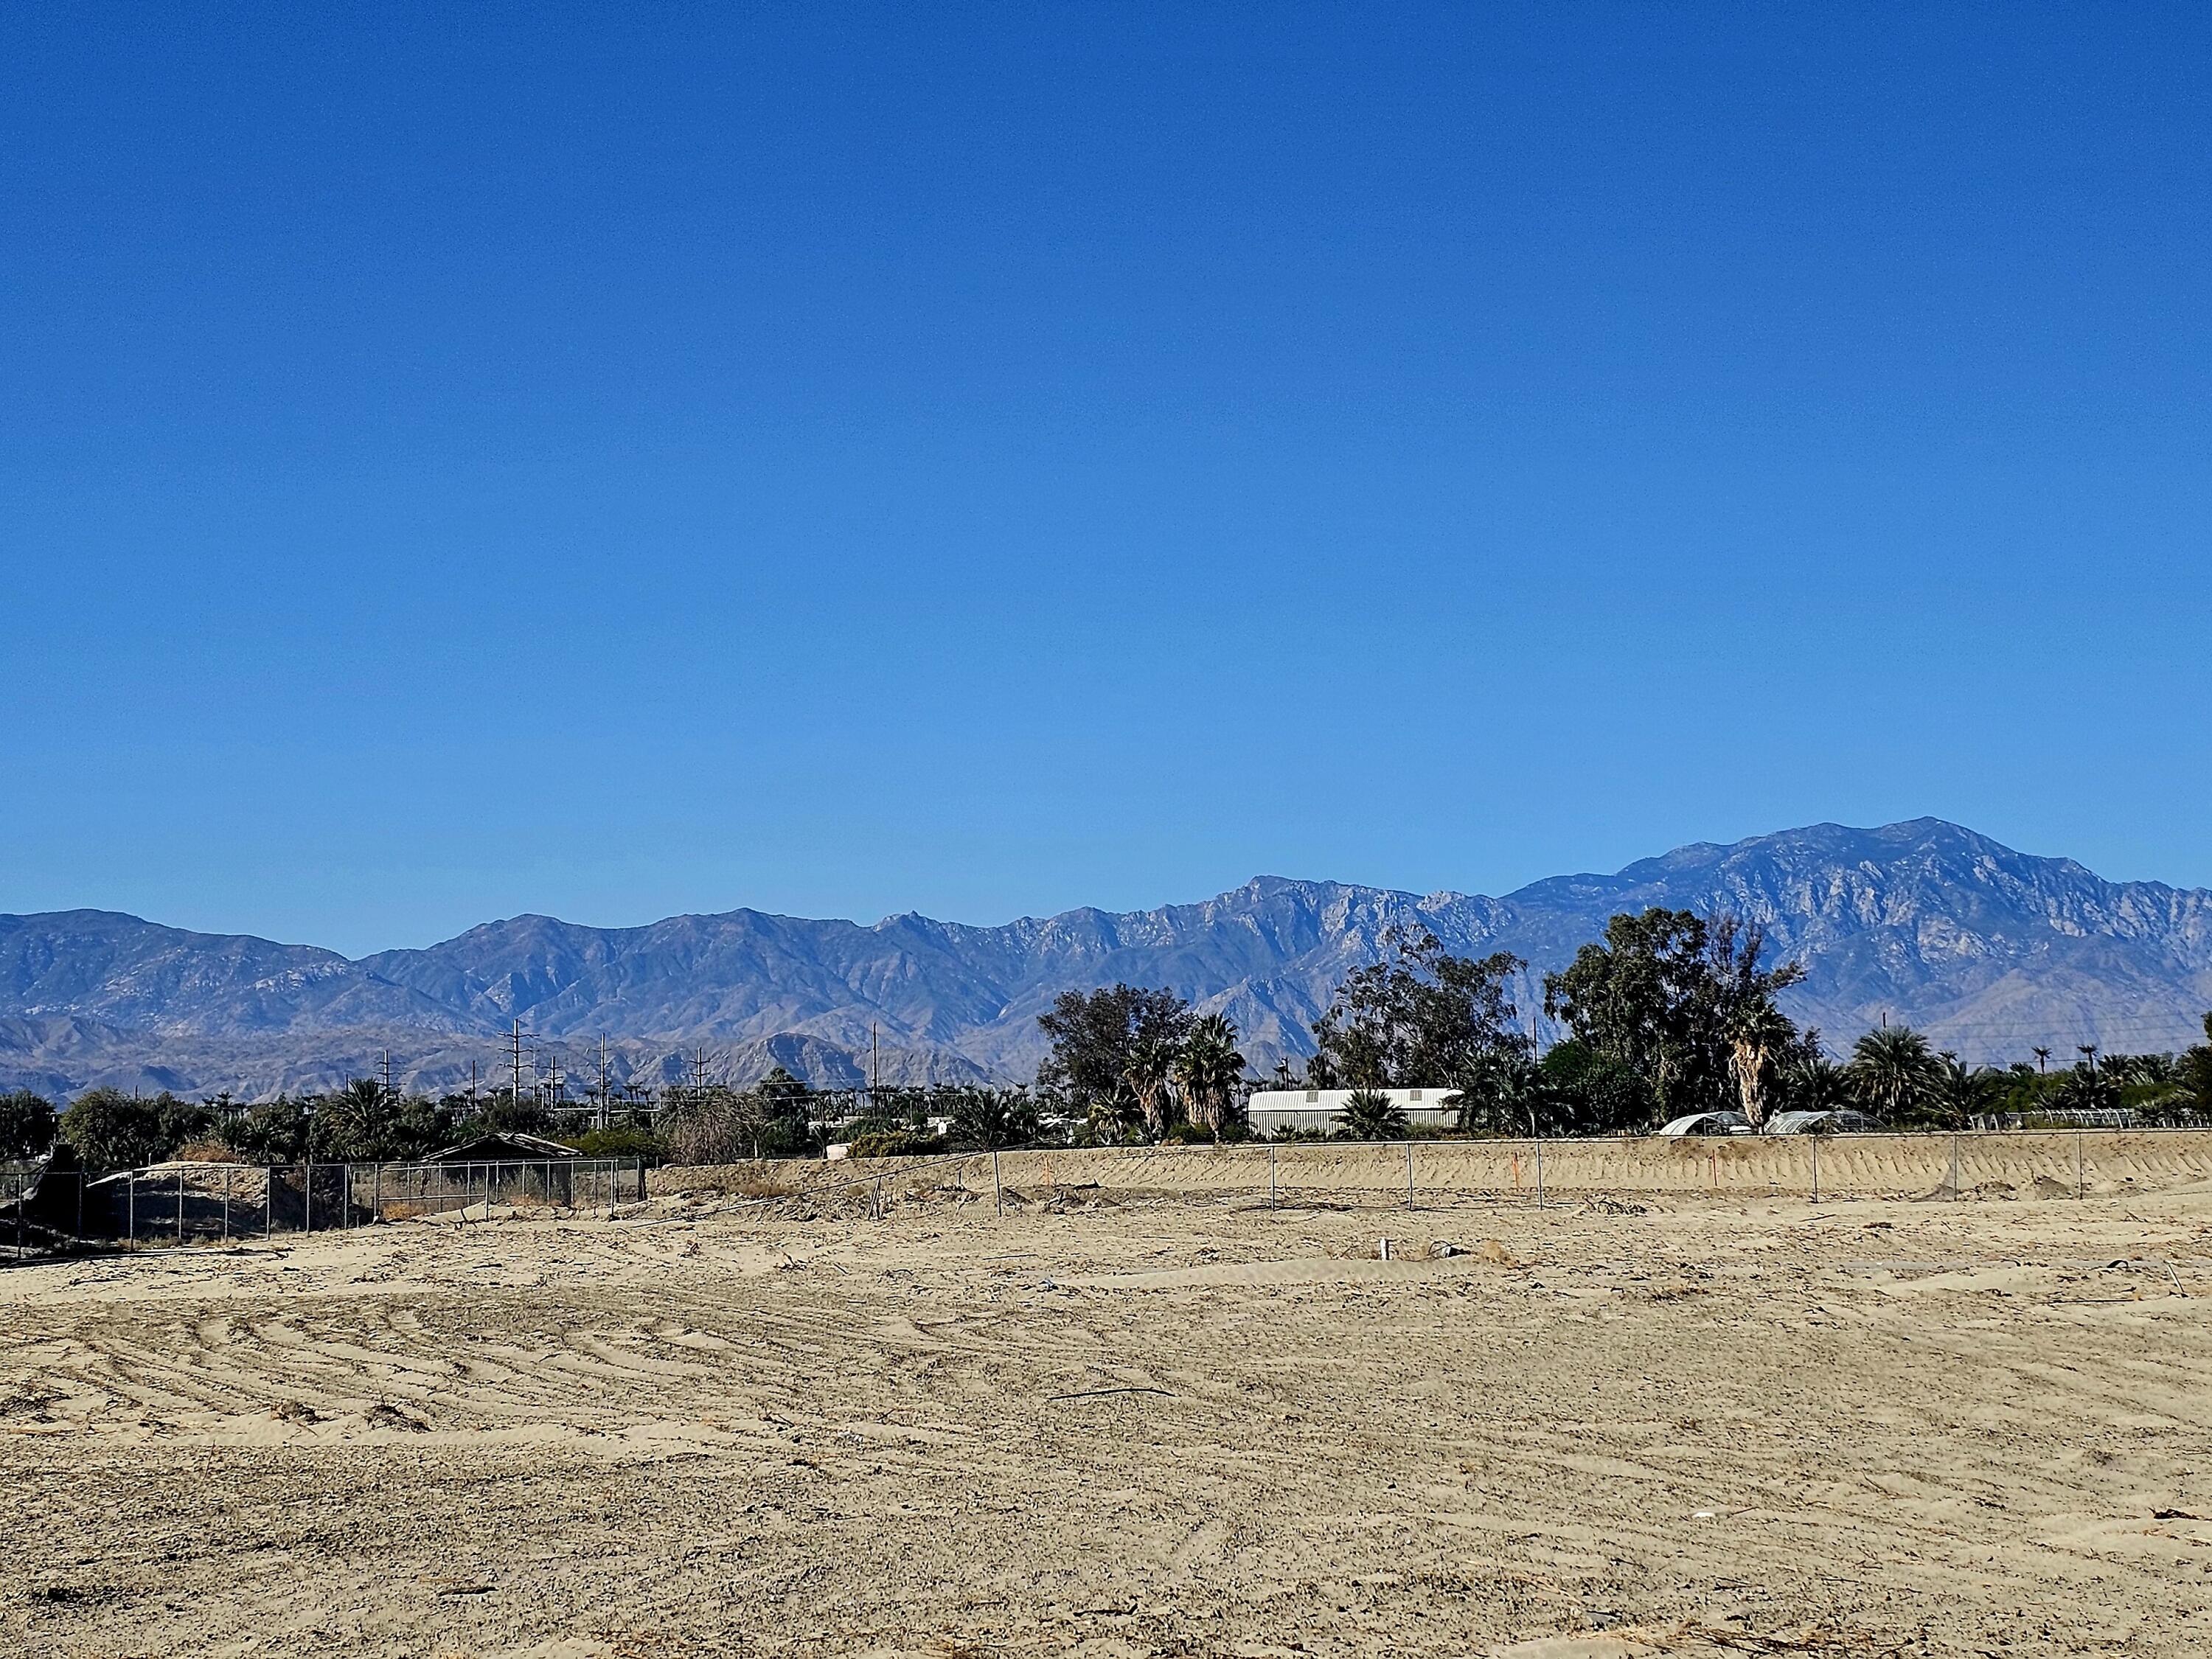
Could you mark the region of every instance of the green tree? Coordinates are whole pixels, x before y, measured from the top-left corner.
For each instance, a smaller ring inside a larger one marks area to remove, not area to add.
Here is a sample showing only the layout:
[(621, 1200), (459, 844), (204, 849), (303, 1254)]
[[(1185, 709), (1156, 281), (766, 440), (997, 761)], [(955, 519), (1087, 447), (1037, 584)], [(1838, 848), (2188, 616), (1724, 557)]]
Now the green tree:
[(1352, 1092), (1340, 1115), (1343, 1137), (1361, 1141), (1404, 1139), (1410, 1130), (1406, 1111), (1380, 1089), (1359, 1088)]
[(1136, 1101), (1146, 1137), (1158, 1141), (1170, 1127), (1169, 1111), (1171, 1100), (1170, 1088), (1180, 1054), (1180, 1045), (1162, 1038), (1139, 1038), (1127, 1056), (1124, 1081), (1132, 1097)]
[(1938, 1108), (1944, 1076), (1942, 1062), (1920, 1032), (1903, 1025), (1869, 1030), (1856, 1042), (1845, 1071), (1862, 1108), (1883, 1122), (1902, 1127), (1920, 1120)]
[(89, 1169), (104, 1170), (132, 1168), (171, 1158), (184, 1144), (206, 1134), (213, 1126), (210, 1114), (165, 1091), (151, 1099), (126, 1095), (113, 1088), (100, 1087), (79, 1097), (60, 1116), (59, 1133)]
[(308, 1146), (310, 1120), (304, 1103), (286, 1097), (275, 1101), (259, 1103), (224, 1120), (219, 1130), (220, 1139), (232, 1152), (248, 1163), (267, 1166), (294, 1164), (303, 1160)]
[(1175, 1082), (1182, 1094), (1191, 1122), (1210, 1132), (1217, 1143), (1230, 1123), (1235, 1096), (1245, 1070), (1245, 1057), (1238, 1048), (1236, 1027), (1218, 1012), (1201, 1017), (1194, 1024), (1175, 1063)]
[(1650, 1109), (1650, 1091), (1643, 1079), (1625, 1062), (1600, 1052), (1581, 1038), (1571, 1037), (1553, 1046), (1539, 1062), (1554, 1131), (1563, 1134), (1610, 1134), (1646, 1125)]
[(1040, 1125), (1036, 1105), (1026, 1090), (970, 1087), (958, 1090), (951, 1111), (950, 1139), (956, 1147), (987, 1151), (1029, 1144), (1037, 1138)]
[(1776, 1107), (1784, 1110), (1830, 1111), (1852, 1107), (1857, 1097), (1845, 1068), (1830, 1059), (1820, 1047), (1818, 1031), (1807, 1032), (1776, 1073)]
[(1705, 923), (1692, 912), (1656, 908), (1611, 917), (1602, 940), (1583, 945), (1568, 968), (1545, 978), (1546, 1011), (1595, 1052), (1632, 1070), (1648, 1091), (1647, 1117), (1663, 1121), (1698, 1106), (1716, 1104), (1734, 1092), (1729, 1039), (1719, 1023)]
[(1134, 1138), (1141, 1130), (1144, 1121), (1143, 1109), (1125, 1083), (1109, 1091), (1092, 1096), (1085, 1116), (1091, 1137), (1100, 1144), (1120, 1146)]
[(1036, 1077), (1040, 1088), (1094, 1121), (1119, 1116), (1130, 1102), (1154, 1134), (1165, 1127), (1165, 1097), (1177, 1057), (1194, 1021), (1189, 1005), (1171, 990), (1139, 988), (1120, 983), (1089, 993), (1066, 991), (1038, 1021), (1051, 1046)]
[(2177, 1066), (2176, 1085), (2184, 1109), (2203, 1116), (2212, 1116), (2212, 1012), (2208, 1012), (2203, 1019), (2206, 1042), (2189, 1047), (2180, 1056)]
[(1555, 1103), (1551, 1076), (1526, 1049), (1501, 1054), (1485, 1072), (1477, 1088), (1462, 1091), (1456, 1109), (1458, 1125), (1463, 1132), (1538, 1135), (1547, 1132)]
[(41, 1156), (52, 1146), (56, 1135), (57, 1115), (50, 1102), (27, 1089), (0, 1094), (0, 1158), (23, 1159)]
[(1940, 1075), (1934, 1086), (1931, 1103), (1945, 1127), (1959, 1129), (1971, 1128), (1974, 1115), (1989, 1109), (2007, 1083), (2003, 1074), (1990, 1068), (1969, 1066), (1953, 1051), (1939, 1053)]
[(812, 1112), (814, 1094), (807, 1085), (778, 1064), (751, 1091), (759, 1103), (761, 1156), (794, 1157), (808, 1152), (813, 1146)]
[(353, 1080), (343, 1088), (312, 1102), (305, 1153), (318, 1161), (344, 1162), (403, 1161), (423, 1157), (453, 1137), (456, 1130), (451, 1115), (429, 1101), (386, 1093), (380, 1081), (366, 1078)]
[(1430, 932), (1393, 930), (1384, 934), (1385, 959), (1355, 969), (1339, 987), (1328, 1010), (1312, 1028), (1317, 1051), (1308, 1074), (1356, 1089), (1428, 1087), (1479, 1091), (1491, 1069), (1510, 1056), (1526, 1054), (1528, 1039), (1516, 1028), (1516, 1011), (1504, 987), (1526, 963), (1504, 951), (1478, 960), (1453, 957)]

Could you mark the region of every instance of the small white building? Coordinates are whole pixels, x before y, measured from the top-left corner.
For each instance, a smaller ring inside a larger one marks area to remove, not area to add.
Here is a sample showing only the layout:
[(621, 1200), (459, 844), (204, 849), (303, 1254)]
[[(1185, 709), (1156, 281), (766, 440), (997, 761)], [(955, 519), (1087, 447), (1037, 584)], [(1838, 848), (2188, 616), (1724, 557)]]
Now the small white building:
[[(1249, 1099), (1247, 1110), (1250, 1127), (1255, 1134), (1276, 1134), (1286, 1132), (1334, 1133), (1342, 1128), (1341, 1114), (1355, 1091), (1349, 1089), (1297, 1089), (1257, 1091)], [(1449, 1128), (1456, 1126), (1460, 1091), (1432, 1088), (1376, 1090), (1405, 1111), (1410, 1127), (1417, 1128)]]

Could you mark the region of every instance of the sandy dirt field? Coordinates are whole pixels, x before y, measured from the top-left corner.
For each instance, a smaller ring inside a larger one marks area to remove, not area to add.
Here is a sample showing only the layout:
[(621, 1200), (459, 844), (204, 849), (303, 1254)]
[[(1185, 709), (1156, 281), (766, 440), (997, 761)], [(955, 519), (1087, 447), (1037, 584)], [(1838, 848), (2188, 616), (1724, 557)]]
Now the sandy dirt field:
[(1073, 1189), (998, 1218), (988, 1200), (908, 1201), (878, 1220), (854, 1198), (753, 1202), (696, 1192), (602, 1216), (405, 1223), (285, 1244), (51, 1264), (0, 1273), (0, 1426), (7, 1431), (0, 1650), (43, 1655), (1340, 1654), (2207, 1654), (2212, 1632), (2212, 1188), (1953, 1202), (1682, 1195), (1534, 1206), (1508, 1195), (1271, 1212), (1249, 1195)]

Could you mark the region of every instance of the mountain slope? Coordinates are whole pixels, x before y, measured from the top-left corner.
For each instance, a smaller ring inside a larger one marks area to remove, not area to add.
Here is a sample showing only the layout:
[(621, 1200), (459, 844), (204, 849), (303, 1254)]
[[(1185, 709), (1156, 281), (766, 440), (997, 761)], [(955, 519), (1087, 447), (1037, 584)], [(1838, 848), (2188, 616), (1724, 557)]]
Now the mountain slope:
[(349, 961), (327, 951), (167, 928), (103, 911), (0, 917), (0, 1081), (67, 1091), (98, 1081), (262, 1094), (362, 1072), (386, 1045), (414, 1087), (452, 1087), (475, 1059), (489, 1076), (501, 1036), (515, 1021), (584, 1066), (582, 1049), (608, 1034), (617, 1074), (679, 1075), (678, 1050), (715, 1049), (742, 1075), (781, 1062), (826, 1083), (860, 1079), (872, 1039), (883, 1079), (1027, 1078), (1042, 1052), (1035, 1018), (1060, 991), (1126, 981), (1170, 987), (1236, 1019), (1257, 1064), (1309, 1051), (1307, 1029), (1346, 970), (1374, 957), (1388, 929), (1419, 924), (1462, 953), (1508, 949), (1530, 961), (1522, 1003), (1615, 912), (1656, 905), (1745, 915), (1809, 969), (1790, 1006), (1839, 1046), (1886, 1014), (1975, 1058), (2016, 1058), (2040, 1042), (2069, 1054), (2077, 1041), (2118, 1049), (2168, 1048), (2192, 1039), (2212, 995), (2212, 892), (2107, 882), (2071, 860), (2030, 857), (1939, 819), (1868, 830), (1821, 824), (1723, 846), (1690, 845), (1613, 873), (1553, 877), (1498, 899), (1262, 877), (1203, 902), (1119, 915), (1088, 908), (983, 928), (903, 915), (871, 925), (736, 911), (605, 930), (531, 915), (483, 925), (434, 946)]

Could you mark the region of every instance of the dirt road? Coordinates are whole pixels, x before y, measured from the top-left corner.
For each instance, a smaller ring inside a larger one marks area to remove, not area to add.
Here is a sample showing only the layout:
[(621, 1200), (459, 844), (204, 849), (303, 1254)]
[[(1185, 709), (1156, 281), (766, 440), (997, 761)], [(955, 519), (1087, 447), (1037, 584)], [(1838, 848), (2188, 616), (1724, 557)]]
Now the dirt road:
[(2184, 1656), (2212, 1650), (2212, 1195), (2193, 1189), (2075, 1202), (1672, 1201), (1550, 1210), (1465, 1199), (1407, 1212), (1255, 1210), (1249, 1200), (1080, 1193), (999, 1219), (988, 1202), (908, 1205), (880, 1221), (804, 1204), (667, 1199), (617, 1218), (402, 1224), (276, 1248), (152, 1255), (0, 1273), (0, 1407), (9, 1549), (0, 1570), (0, 1648), (42, 1654), (1157, 1654), (2116, 1653)]

